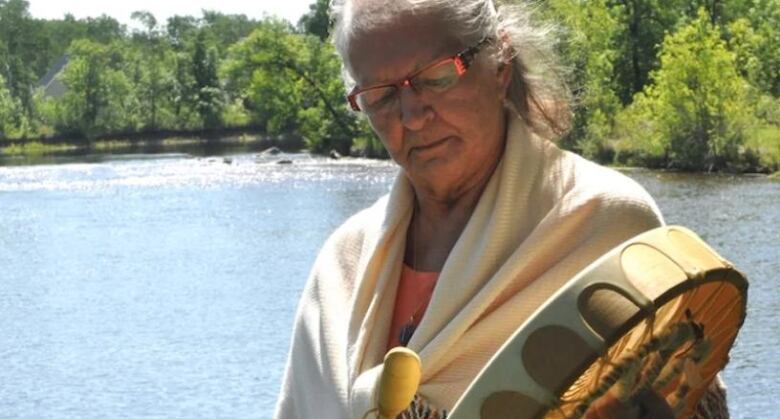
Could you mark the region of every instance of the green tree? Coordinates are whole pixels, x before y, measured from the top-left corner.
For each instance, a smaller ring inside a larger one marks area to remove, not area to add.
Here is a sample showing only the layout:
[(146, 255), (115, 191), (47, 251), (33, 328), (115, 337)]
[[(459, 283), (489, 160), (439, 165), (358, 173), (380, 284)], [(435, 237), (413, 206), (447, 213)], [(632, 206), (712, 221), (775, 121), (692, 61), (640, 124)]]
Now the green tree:
[(650, 80), (650, 72), (658, 68), (659, 63), (657, 51), (667, 33), (675, 32), (678, 28), (698, 19), (698, 9), (704, 9), (712, 25), (719, 29), (722, 35), (728, 35), (730, 23), (743, 18), (747, 19), (752, 27), (764, 40), (760, 46), (760, 50), (764, 88), (771, 85), (774, 89), (776, 79), (779, 90), (780, 88), (780, 58), (780, 4), (777, 0), (610, 0), (609, 4), (614, 10), (620, 12), (622, 31), (617, 45), (619, 52), (615, 68), (620, 89), (618, 93), (621, 100), (624, 104), (630, 103), (634, 94), (642, 90)]
[(344, 88), (340, 78), (340, 66), (332, 46), (315, 37), (295, 33), (286, 22), (267, 20), (248, 37), (231, 48), (223, 70), (224, 77), (231, 82), (226, 86), (231, 96), (240, 100), (249, 112), (254, 123), (264, 126), (270, 135), (292, 133), (302, 137), (310, 149), (319, 152), (335, 149), (343, 154), (349, 153), (357, 127), (355, 117), (348, 112), (343, 98)]
[(248, 18), (243, 14), (233, 15), (229, 15), (213, 11), (204, 10), (202, 18), (200, 20), (201, 28), (206, 31), (214, 46), (220, 54), (220, 59), (224, 55), (229, 47), (249, 35), (260, 24), (256, 21)]
[(747, 80), (755, 82), (758, 77), (762, 65), (758, 56), (758, 48), (763, 42), (763, 37), (757, 33), (753, 29), (749, 20), (745, 18), (740, 18), (731, 23), (728, 27), (728, 40), (729, 48), (735, 55), (735, 64), (741, 76)]
[(192, 57), (192, 66), (194, 97), (196, 101), (195, 109), (201, 118), (202, 126), (206, 128), (217, 128), (221, 123), (221, 114), (224, 104), (218, 74), (219, 56), (215, 48), (207, 44), (207, 35), (205, 31), (201, 31), (197, 36)]
[(571, 69), (571, 83), (577, 96), (575, 112), (572, 129), (562, 141), (564, 146), (578, 151), (587, 157), (602, 160), (609, 160), (609, 150), (606, 141), (613, 127), (615, 114), (620, 107), (620, 102), (617, 96), (617, 86), (614, 81), (615, 63), (618, 51), (614, 47), (620, 31), (618, 15), (604, 0), (596, 0), (585, 2), (570, 0), (548, 0), (547, 5), (549, 10), (550, 18), (564, 26), (566, 38), (562, 45), (562, 55), (566, 66)]
[(135, 32), (134, 37), (131, 64), (134, 73), (132, 79), (135, 85), (134, 89), (140, 109), (140, 115), (144, 129), (156, 129), (161, 127), (161, 119), (168, 122), (171, 118), (172, 87), (173, 82), (171, 49), (163, 37), (163, 33), (157, 24), (157, 20), (151, 13), (144, 11), (137, 11), (132, 13), (132, 18), (139, 21), (146, 30), (142, 32)]
[(41, 20), (36, 22), (40, 25), (41, 36), (45, 38), (45, 43), (49, 48), (37, 49), (39, 57), (36, 61), (42, 63), (43, 66), (35, 70), (38, 77), (46, 73), (53, 64), (62, 56), (73, 41), (79, 39), (89, 39), (102, 44), (109, 44), (124, 39), (125, 35), (124, 26), (114, 19), (105, 15), (96, 18), (76, 19), (72, 14), (66, 14), (62, 20)]
[(240, 41), (230, 48), (227, 58), (222, 68), (223, 76), (228, 82), (226, 88), (230, 97), (240, 100), (249, 112), (254, 123), (264, 127), (272, 135), (278, 135), (292, 130), (295, 126), (296, 105), (302, 100), (295, 83), (279, 70), (290, 54), (299, 54), (304, 47), (299, 43), (292, 46), (288, 44), (297, 39), (291, 37), (292, 30), (286, 22), (269, 19), (246, 38)]
[(618, 96), (624, 104), (630, 103), (635, 93), (640, 92), (649, 81), (649, 73), (658, 66), (657, 55), (657, 48), (662, 42), (666, 33), (673, 31), (680, 19), (685, 0), (613, 0), (610, 5), (618, 13), (621, 29), (616, 45), (618, 52), (615, 65), (616, 75), (619, 87)]
[[(324, 42), (313, 36), (307, 36), (303, 38), (308, 46), (309, 54), (302, 57), (303, 61), (299, 63), (287, 63), (288, 71), (303, 80), (302, 89), (304, 93), (303, 110), (298, 112), (298, 117), (302, 120), (299, 131), (304, 138), (309, 149), (319, 153), (335, 150), (344, 155), (350, 154), (354, 138), (362, 136), (366, 138), (365, 126), (358, 125), (354, 114), (348, 112), (344, 96), (345, 88), (340, 75), (341, 65), (331, 44)], [(305, 112), (310, 109), (316, 109), (317, 119), (306, 118)], [(371, 134), (369, 138), (375, 138)]]
[(131, 129), (135, 126), (132, 86), (126, 76), (121, 70), (121, 56), (110, 47), (87, 40), (78, 40), (73, 43), (69, 50), (71, 60), (64, 73), (64, 82), (67, 87), (67, 93), (60, 99), (55, 99), (57, 119), (56, 123), (61, 130), (73, 132), (91, 138), (108, 133)]
[(654, 85), (649, 85), (636, 97), (634, 103), (619, 117), (620, 125), (619, 133), (630, 148), (642, 150), (649, 155), (663, 160), (667, 166), (693, 170), (714, 170), (726, 168), (729, 162), (736, 161), (752, 120), (752, 111), (748, 96), (749, 88), (737, 72), (735, 64), (735, 56), (720, 38), (718, 28), (712, 25), (710, 16), (701, 8), (698, 18), (664, 40), (660, 56), (661, 67), (652, 74)]
[(12, 136), (17, 127), (18, 111), (18, 105), (7, 88), (5, 80), (1, 74), (0, 76), (0, 138), (8, 138)]
[(135, 35), (148, 39), (153, 39), (157, 37), (158, 28), (157, 27), (157, 20), (151, 12), (143, 10), (139, 11), (135, 11), (131, 13), (131, 19), (138, 21), (146, 30), (146, 33), (140, 32)]
[(40, 25), (31, 18), (28, 9), (28, 2), (21, 0), (0, 0), (0, 41), (5, 47), (4, 59), (0, 66), (0, 74), (4, 76), (11, 94), (20, 104), (26, 116), (32, 116), (33, 112), (32, 101), (32, 89), (37, 79), (38, 74), (44, 74), (48, 62), (41, 50), (48, 50), (48, 43), (40, 29)]
[(173, 16), (168, 19), (166, 27), (167, 36), (174, 49), (177, 51), (183, 51), (187, 46), (187, 44), (192, 42), (198, 31), (198, 21), (196, 18), (189, 16)]
[(327, 41), (329, 34), (329, 30), (330, 24), (328, 10), (329, 4), (329, 0), (314, 0), (316, 1), (309, 6), (309, 12), (303, 15), (298, 22), (298, 27), (301, 32), (310, 34), (318, 37), (323, 41)]
[(89, 17), (80, 22), (85, 26), (86, 37), (96, 42), (107, 44), (124, 39), (126, 30), (124, 26), (115, 19), (109, 16), (101, 15), (101, 16), (94, 18)]
[(737, 54), (741, 71), (752, 84), (762, 91), (776, 97), (780, 97), (780, 1), (772, 0), (757, 0), (753, 6), (749, 8), (744, 17), (736, 19), (728, 26), (729, 44)]

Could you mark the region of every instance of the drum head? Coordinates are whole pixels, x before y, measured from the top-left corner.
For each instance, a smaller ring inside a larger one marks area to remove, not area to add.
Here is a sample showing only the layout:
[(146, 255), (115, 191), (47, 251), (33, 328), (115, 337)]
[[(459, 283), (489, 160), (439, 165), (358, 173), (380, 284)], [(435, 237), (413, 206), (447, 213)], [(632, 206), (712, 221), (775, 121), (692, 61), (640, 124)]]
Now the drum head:
[(690, 231), (680, 227), (663, 227), (640, 235), (615, 248), (576, 276), (525, 322), (490, 361), (453, 409), (450, 419), (567, 418), (582, 416), (593, 401), (608, 392), (626, 402), (643, 389), (653, 389), (666, 399), (678, 417), (690, 417), (711, 382), (728, 361), (728, 353), (744, 320), (746, 307), (747, 281), (742, 275)]

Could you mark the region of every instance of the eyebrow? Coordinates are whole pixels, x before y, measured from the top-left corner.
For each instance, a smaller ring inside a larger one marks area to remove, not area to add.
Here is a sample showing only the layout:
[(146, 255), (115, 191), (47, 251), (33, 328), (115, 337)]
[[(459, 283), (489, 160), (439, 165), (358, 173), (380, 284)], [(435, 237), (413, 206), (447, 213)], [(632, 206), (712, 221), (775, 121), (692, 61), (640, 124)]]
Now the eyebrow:
[[(405, 78), (412, 74), (414, 74), (427, 66), (436, 62), (453, 56), (452, 53), (445, 52), (441, 52), (433, 56), (437, 58), (429, 59), (421, 63), (419, 62), (415, 64), (411, 71), (405, 73), (405, 75), (400, 77)], [(376, 86), (377, 87), (381, 86), (390, 85), (399, 80), (401, 78), (394, 78), (392, 79), (384, 79), (363, 85), (359, 84), (355, 84), (360, 88), (368, 88)]]

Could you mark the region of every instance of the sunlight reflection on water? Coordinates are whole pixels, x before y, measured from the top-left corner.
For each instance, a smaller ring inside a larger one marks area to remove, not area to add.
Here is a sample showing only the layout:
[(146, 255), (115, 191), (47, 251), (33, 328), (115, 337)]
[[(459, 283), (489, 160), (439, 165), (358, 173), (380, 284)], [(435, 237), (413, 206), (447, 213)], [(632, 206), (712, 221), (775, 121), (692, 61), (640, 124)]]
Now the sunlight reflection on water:
[[(202, 158), (177, 155), (140, 158), (116, 158), (95, 163), (0, 167), (0, 320), (0, 416), (23, 418), (56, 417), (90, 418), (121, 417), (244, 418), (271, 416), (287, 351), (295, 305), (317, 251), (333, 228), (386, 192), (398, 169), (389, 162), (356, 159), (332, 160), (300, 154), (248, 155)], [(669, 223), (687, 225), (746, 273), (751, 281), (749, 314), (725, 374), (733, 418), (764, 417), (780, 405), (770, 396), (779, 390), (780, 365), (776, 355), (780, 340), (773, 315), (780, 310), (777, 275), (780, 270), (780, 183), (761, 178), (676, 174), (637, 170), (626, 173), (644, 185), (657, 200)], [(277, 164), (285, 158), (293, 164)]]
[[(333, 160), (301, 154), (290, 155), (264, 156), (247, 155), (227, 157), (166, 159), (133, 161), (119, 161), (89, 164), (75, 164), (8, 167), (0, 167), (0, 191), (65, 190), (76, 190), (85, 191), (124, 186), (147, 187), (180, 187), (195, 186), (205, 188), (227, 186), (238, 186), (265, 183), (289, 183), (292, 188), (308, 182), (337, 182), (344, 181), (365, 182), (373, 184), (386, 182), (386, 174), (396, 172), (394, 166), (388, 162), (364, 159), (351, 159)], [(282, 160), (287, 160), (292, 164), (278, 164)]]

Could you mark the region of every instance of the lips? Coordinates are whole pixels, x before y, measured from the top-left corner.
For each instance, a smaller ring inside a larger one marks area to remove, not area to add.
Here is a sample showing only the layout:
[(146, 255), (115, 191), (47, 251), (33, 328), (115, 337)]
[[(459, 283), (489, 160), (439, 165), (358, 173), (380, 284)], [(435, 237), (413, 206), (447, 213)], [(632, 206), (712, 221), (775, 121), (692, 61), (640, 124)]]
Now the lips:
[(448, 136), (434, 141), (414, 146), (410, 149), (410, 153), (418, 152), (422, 152), (433, 149), (443, 144), (453, 138), (452, 136)]

